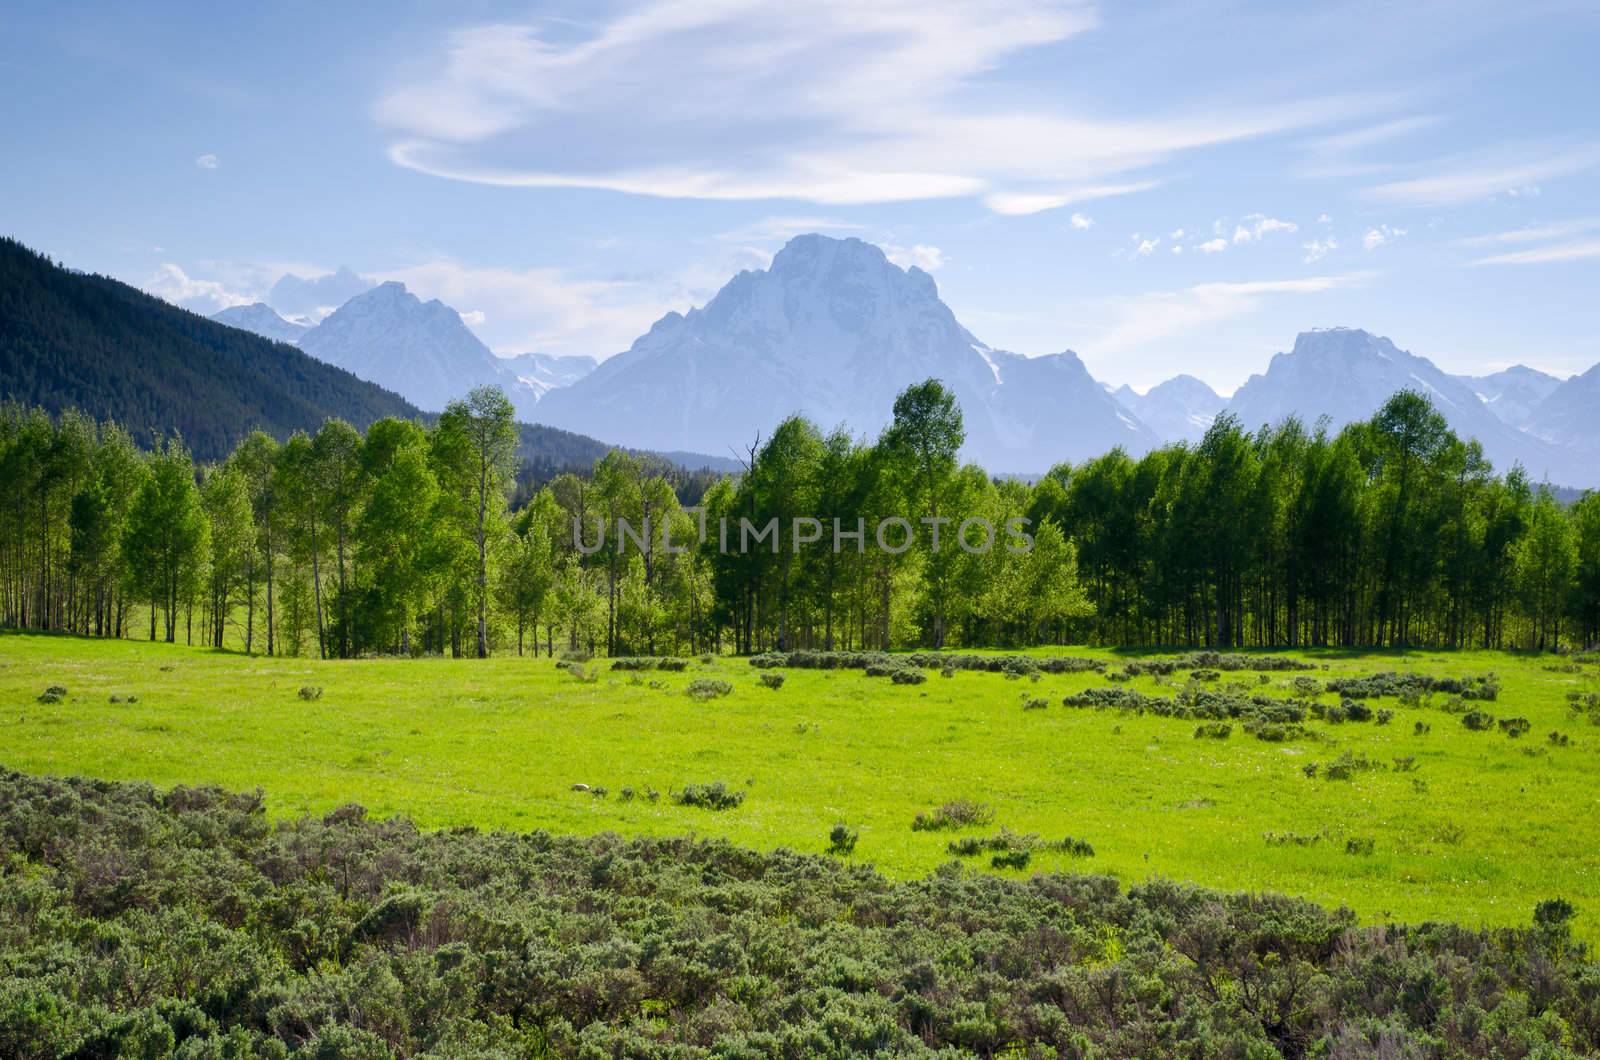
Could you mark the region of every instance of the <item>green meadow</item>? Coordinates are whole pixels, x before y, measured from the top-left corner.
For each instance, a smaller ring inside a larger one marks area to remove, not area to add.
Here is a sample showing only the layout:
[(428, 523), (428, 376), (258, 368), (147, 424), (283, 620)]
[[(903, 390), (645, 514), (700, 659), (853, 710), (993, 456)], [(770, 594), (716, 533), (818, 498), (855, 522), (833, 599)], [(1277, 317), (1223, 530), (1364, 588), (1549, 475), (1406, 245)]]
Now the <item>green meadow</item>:
[[(542, 658), (321, 661), (256, 657), (162, 644), (15, 634), (0, 636), (0, 766), (32, 773), (265, 790), (270, 814), (293, 817), (356, 801), (374, 815), (405, 814), (424, 827), (712, 835), (752, 847), (824, 852), (836, 823), (859, 830), (853, 857), (897, 878), (920, 875), (951, 859), (950, 839), (999, 830), (1087, 841), (1092, 857), (1040, 848), (1024, 871), (1097, 871), (1132, 883), (1155, 875), (1229, 890), (1276, 891), (1354, 908), (1364, 922), (1441, 920), (1488, 925), (1525, 924), (1536, 902), (1560, 895), (1579, 907), (1578, 934), (1600, 939), (1600, 729), (1567, 696), (1600, 692), (1600, 664), (1509, 653), (1300, 652), (1319, 669), (1303, 673), (1223, 673), (1214, 687), (1289, 699), (1295, 676), (1327, 678), (1392, 670), (1455, 677), (1497, 676), (1498, 700), (1472, 704), (1499, 718), (1526, 717), (1527, 733), (1469, 729), (1438, 693), (1408, 706), (1391, 697), (1367, 702), (1393, 714), (1387, 723), (1306, 721), (1307, 736), (1268, 744), (1234, 726), (1226, 739), (1196, 737), (1196, 721), (1061, 705), (1066, 694), (1111, 684), (1095, 672), (1024, 679), (967, 670), (905, 686), (855, 670), (783, 670), (783, 687), (771, 690), (743, 657), (693, 661), (684, 672), (620, 673), (597, 659), (584, 680)], [(959, 832), (912, 830), (915, 816), (955, 799), (988, 804), (993, 822)], [(671, 796), (685, 785), (720, 781), (745, 793), (743, 804), (723, 812), (676, 804)], [(1348, 752), (1373, 764), (1343, 780), (1306, 774)], [(732, 694), (704, 702), (685, 694), (690, 680), (710, 677), (731, 682)], [(1168, 695), (1188, 678), (1138, 677), (1115, 687)], [(1121, 663), (1146, 654), (1064, 649)], [(58, 703), (38, 701), (52, 684), (68, 690)]]

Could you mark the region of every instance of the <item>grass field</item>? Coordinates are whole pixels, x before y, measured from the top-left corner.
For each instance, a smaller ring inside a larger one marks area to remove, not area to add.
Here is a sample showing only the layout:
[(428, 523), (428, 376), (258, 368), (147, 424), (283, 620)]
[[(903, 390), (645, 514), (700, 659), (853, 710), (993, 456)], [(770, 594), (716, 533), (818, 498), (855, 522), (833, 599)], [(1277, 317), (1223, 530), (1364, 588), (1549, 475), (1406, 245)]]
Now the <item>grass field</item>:
[[(266, 789), (270, 813), (289, 816), (358, 801), (376, 815), (405, 813), (422, 825), (721, 836), (748, 846), (822, 852), (836, 822), (860, 829), (854, 857), (894, 876), (919, 875), (948, 860), (949, 832), (912, 831), (914, 815), (956, 798), (990, 804), (995, 828), (1088, 840), (1094, 857), (1039, 852), (1025, 871), (1106, 871), (1130, 882), (1157, 875), (1226, 889), (1278, 891), (1354, 908), (1366, 922), (1436, 919), (1473, 924), (1524, 924), (1537, 900), (1562, 895), (1579, 906), (1578, 935), (1600, 939), (1600, 729), (1570, 711), (1565, 693), (1600, 691), (1600, 666), (1500, 653), (1299, 653), (1334, 676), (1400, 669), (1451, 677), (1497, 673), (1502, 693), (1483, 709), (1533, 723), (1526, 736), (1467, 729), (1438, 696), (1421, 706), (1370, 700), (1395, 714), (1389, 724), (1306, 722), (1317, 738), (1265, 744), (1238, 728), (1225, 740), (1195, 738), (1195, 721), (1062, 707), (1064, 694), (1108, 683), (1094, 673), (1019, 680), (969, 671), (905, 687), (855, 671), (786, 670), (782, 689), (764, 688), (744, 658), (693, 664), (686, 673), (601, 673), (586, 684), (542, 659), (317, 662), (242, 656), (159, 644), (0, 635), (0, 766), (31, 772)], [(721, 812), (675, 805), (670, 791), (718, 779), (748, 792), (742, 806)], [(1382, 766), (1344, 780), (1306, 777), (1303, 767), (1351, 751)], [(1284, 698), (1294, 674), (1236, 673), (1220, 679)], [(732, 682), (731, 696), (701, 703), (683, 693), (690, 680), (709, 675)], [(1169, 693), (1147, 676), (1117, 687)], [(50, 684), (68, 688), (61, 703), (36, 701)], [(576, 782), (610, 789), (606, 798), (571, 790)], [(297, 695), (308, 684), (324, 689), (315, 701)], [(1022, 710), (1024, 700), (1043, 697), (1047, 709)], [(1414, 757), (1411, 772), (1390, 764)]]

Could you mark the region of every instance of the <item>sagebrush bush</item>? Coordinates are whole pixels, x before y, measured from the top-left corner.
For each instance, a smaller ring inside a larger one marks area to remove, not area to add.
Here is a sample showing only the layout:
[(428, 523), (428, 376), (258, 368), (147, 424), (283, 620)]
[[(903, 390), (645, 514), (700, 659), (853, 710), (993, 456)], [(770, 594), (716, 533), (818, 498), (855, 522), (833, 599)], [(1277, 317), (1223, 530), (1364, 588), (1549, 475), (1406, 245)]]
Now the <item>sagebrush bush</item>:
[(1232, 724), (1221, 722), (1203, 723), (1194, 729), (1194, 738), (1204, 738), (1224, 740), (1231, 736)]
[(967, 800), (954, 800), (926, 813), (918, 813), (912, 824), (912, 831), (951, 830), (986, 824), (993, 820), (995, 810), (986, 804)]
[(1472, 731), (1481, 731), (1489, 729), (1494, 726), (1494, 717), (1486, 712), (1478, 710), (1471, 710), (1462, 716), (1461, 721), (1463, 726)]
[(673, 796), (676, 803), (682, 805), (720, 811), (736, 808), (741, 805), (745, 798), (745, 793), (741, 790), (729, 788), (722, 780), (706, 784), (688, 784)]
[(830, 830), (828, 853), (838, 856), (846, 856), (853, 852), (857, 844), (859, 836), (857, 830), (843, 823), (838, 823)]
[(1571, 936), (1577, 910), (1557, 897), (1541, 903), (1521, 928), (1356, 923), (1356, 915), (1276, 894), (1225, 894), (1157, 878), (1126, 888), (1109, 875), (1043, 874), (1024, 880), (948, 867), (921, 879), (894, 880), (837, 859), (695, 839), (429, 829), (349, 805), (324, 816), (275, 819), (260, 794), (0, 774), (0, 896), (0, 1055), (8, 1057), (517, 1057), (890, 1056), (1580, 1057), (1600, 1055), (1595, 958)]
[(1521, 717), (1499, 718), (1498, 723), (1499, 728), (1510, 738), (1519, 738), (1531, 730), (1531, 723), (1527, 718)]
[(926, 679), (926, 675), (922, 670), (898, 669), (891, 674), (891, 681), (895, 684), (914, 685), (924, 683)]
[(1025, 869), (1031, 860), (1031, 851), (1027, 849), (1017, 849), (996, 853), (991, 858), (991, 866), (997, 869)]
[(785, 674), (768, 671), (760, 674), (759, 677), (760, 683), (765, 687), (774, 690), (781, 688), (785, 682)]
[(733, 690), (733, 685), (725, 680), (709, 678), (697, 678), (691, 681), (686, 688), (686, 694), (695, 699), (703, 701), (714, 699), (731, 694)]
[(311, 686), (302, 686), (298, 691), (299, 698), (306, 701), (313, 701), (321, 698), (323, 694), (323, 690), (321, 686)]

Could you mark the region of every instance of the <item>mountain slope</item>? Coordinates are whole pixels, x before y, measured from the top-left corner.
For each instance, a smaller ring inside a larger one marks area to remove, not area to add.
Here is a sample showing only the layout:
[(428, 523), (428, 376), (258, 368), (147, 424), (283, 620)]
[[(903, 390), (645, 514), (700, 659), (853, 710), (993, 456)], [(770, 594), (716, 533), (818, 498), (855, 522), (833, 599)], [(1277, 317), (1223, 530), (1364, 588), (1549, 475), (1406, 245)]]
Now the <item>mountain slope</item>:
[(1198, 442), (1227, 402), (1202, 381), (1185, 373), (1160, 383), (1142, 396), (1125, 385), (1113, 392), (1113, 396), (1165, 442)]
[(1334, 428), (1371, 416), (1392, 394), (1407, 388), (1426, 394), (1460, 437), (1478, 439), (1490, 460), (1502, 471), (1519, 462), (1537, 482), (1547, 477), (1556, 484), (1589, 485), (1596, 477), (1595, 469), (1571, 453), (1506, 425), (1493, 415), (1466, 381), (1441, 371), (1430, 360), (1398, 349), (1391, 341), (1358, 329), (1332, 328), (1299, 334), (1292, 352), (1275, 354), (1265, 374), (1253, 375), (1232, 397), (1227, 406), (1249, 430), (1276, 422), (1292, 414), (1309, 424), (1326, 415)]
[(1461, 377), (1474, 391), (1495, 416), (1512, 427), (1526, 428), (1535, 408), (1564, 382), (1555, 376), (1521, 365), (1517, 365), (1490, 375), (1475, 377)]
[(310, 326), (285, 319), (269, 306), (264, 303), (257, 302), (249, 305), (231, 307), (211, 315), (210, 319), (219, 323), (245, 330), (272, 340), (294, 344), (309, 330)]
[[(1576, 450), (1591, 462), (1590, 467), (1600, 467), (1600, 402), (1600, 363), (1562, 383), (1545, 398), (1530, 415), (1527, 430), (1546, 440)], [(1585, 486), (1597, 486), (1592, 474), (1590, 480), (1576, 483)]]
[(437, 300), (424, 303), (400, 284), (391, 280), (351, 299), (302, 336), (299, 346), (312, 356), (399, 393), (420, 408), (440, 412), (450, 400), (464, 396), (473, 386), (506, 382), (497, 357), (471, 332), (455, 311)]
[(549, 391), (583, 377), (595, 368), (594, 358), (525, 354), (509, 359), (497, 356), (483, 344), (452, 308), (437, 300), (422, 302), (399, 282), (389, 281), (356, 295), (299, 338), (298, 344), (312, 356), (394, 390), (420, 407), (435, 412), (480, 384), (502, 387), (523, 419), (533, 419), (537, 403)]
[(153, 432), (179, 431), (200, 459), (224, 456), (243, 435), (258, 427), (281, 437), (297, 429), (313, 430), (332, 415), (362, 427), (383, 416), (414, 416), (417, 411), (397, 395), (311, 358), (300, 351), (180, 309), (110, 278), (70, 272), (11, 239), (0, 238), (0, 395), (56, 412), (73, 406), (99, 418), (118, 420), (142, 441)]
[(1033, 360), (988, 348), (957, 322), (926, 271), (897, 268), (878, 247), (856, 240), (807, 235), (790, 240), (766, 270), (741, 272), (703, 308), (665, 315), (627, 351), (605, 361), (590, 375), (544, 396), (537, 413), (544, 422), (611, 437), (635, 446), (688, 448), (711, 452), (737, 450), (790, 414), (804, 413), (826, 429), (842, 423), (857, 433), (874, 433), (887, 423), (897, 392), (929, 376), (941, 379), (960, 401), (968, 431), (965, 455), (995, 472), (1041, 471), (1063, 459), (1081, 459), (1119, 444), (1141, 452), (1158, 440), (1099, 388), (1072, 353)]

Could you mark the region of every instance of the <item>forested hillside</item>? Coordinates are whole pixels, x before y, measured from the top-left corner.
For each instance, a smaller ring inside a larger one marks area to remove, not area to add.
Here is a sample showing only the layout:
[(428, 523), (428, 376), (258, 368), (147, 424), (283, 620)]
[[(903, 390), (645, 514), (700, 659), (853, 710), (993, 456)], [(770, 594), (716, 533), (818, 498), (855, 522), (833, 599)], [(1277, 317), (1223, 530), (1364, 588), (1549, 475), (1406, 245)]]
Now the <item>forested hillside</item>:
[(200, 460), (219, 459), (254, 428), (283, 438), (295, 430), (314, 430), (332, 416), (362, 427), (383, 416), (415, 416), (417, 411), (398, 396), (283, 345), (187, 312), (109, 278), (71, 272), (13, 240), (0, 238), (0, 390), (5, 397), (58, 412), (73, 407), (97, 418), (118, 421), (143, 444), (154, 434), (179, 434)]
[[(0, 397), (58, 413), (70, 408), (121, 425), (140, 446), (149, 446), (155, 436), (179, 435), (196, 460), (220, 460), (254, 429), (283, 440), (296, 430), (316, 431), (328, 418), (342, 419), (362, 429), (381, 417), (417, 418), (424, 415), (399, 396), (291, 347), (190, 313), (112, 279), (69, 271), (13, 240), (0, 238)], [(518, 432), (525, 477), (543, 482), (562, 469), (592, 465), (609, 447), (594, 439), (543, 425), (519, 424)]]
[(480, 654), (562, 647), (612, 654), (1022, 645), (1076, 642), (1234, 647), (1323, 645), (1558, 648), (1600, 642), (1600, 494), (1567, 503), (1514, 468), (1500, 475), (1416, 392), (1396, 395), (1372, 418), (1333, 435), (1289, 421), (1251, 433), (1224, 414), (1195, 446), (1169, 445), (1136, 460), (1119, 450), (1024, 484), (957, 463), (965, 427), (953, 397), (932, 379), (901, 394), (884, 434), (870, 442), (793, 417), (779, 424), (742, 474), (712, 479), (612, 449), (585, 474), (563, 473), (545, 484), (517, 475), (517, 432), (505, 395), (485, 387), (429, 425), (387, 417), (361, 433), (339, 420), (280, 444), (258, 431), (220, 462), (200, 467), (176, 441), (141, 454), (120, 428), (8, 405), (0, 425), (0, 601), (7, 624), (125, 636), (137, 610), (152, 636), (321, 656), (423, 651)]

